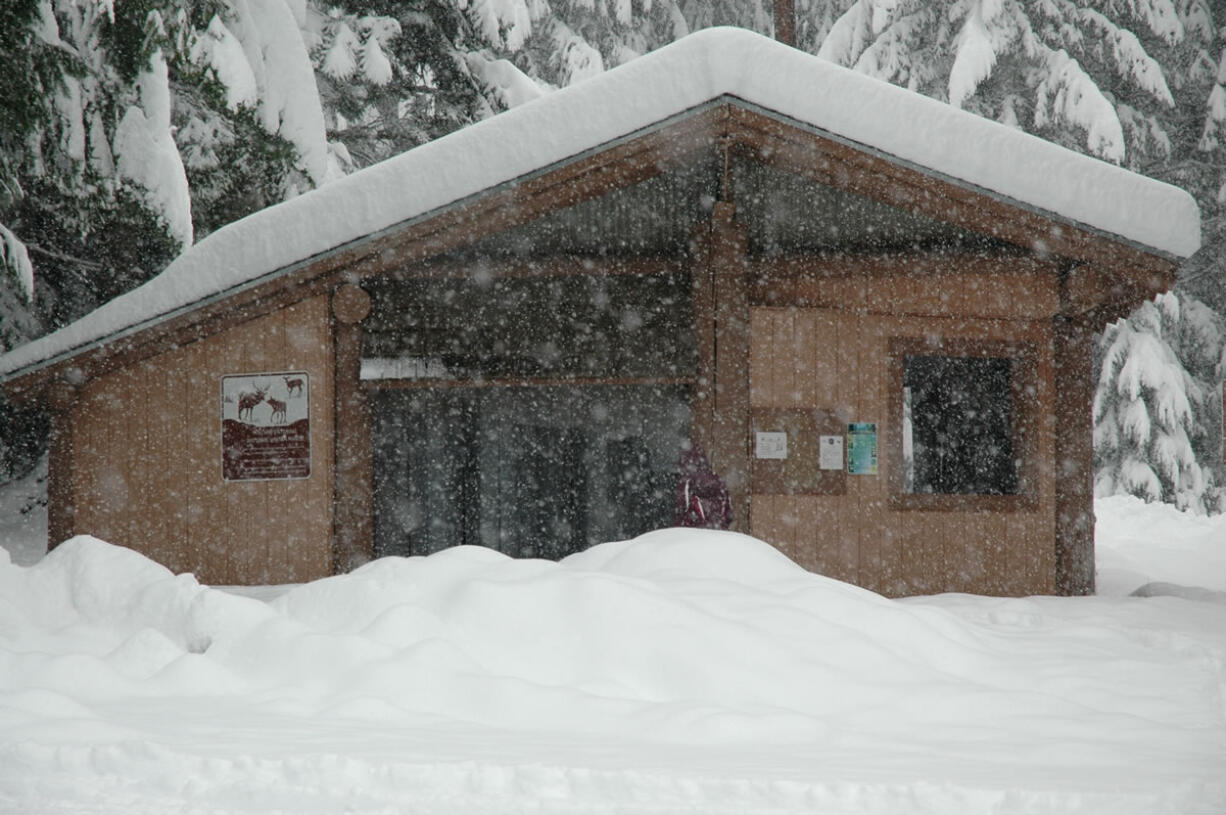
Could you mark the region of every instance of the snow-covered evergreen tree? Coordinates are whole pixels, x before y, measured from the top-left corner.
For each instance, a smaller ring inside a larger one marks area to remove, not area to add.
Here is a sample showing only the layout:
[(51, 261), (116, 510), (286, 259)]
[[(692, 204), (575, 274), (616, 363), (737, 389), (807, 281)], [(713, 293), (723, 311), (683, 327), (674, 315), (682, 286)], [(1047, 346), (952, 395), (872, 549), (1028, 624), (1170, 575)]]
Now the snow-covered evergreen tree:
[(282, 0), (263, 4), (257, 9), (247, 1), (217, 0), (180, 19), (171, 63), (174, 135), (188, 175), (195, 229), (200, 236), (259, 209), (293, 197), (335, 175), (325, 136), (323, 115), (302, 27), (306, 23)]
[(1199, 512), (1219, 510), (1225, 497), (1219, 485), (1220, 473), (1208, 462), (1216, 458), (1221, 409), (1215, 389), (1204, 384), (1217, 381), (1222, 371), (1226, 320), (1198, 300), (1170, 292), (1136, 310), (1131, 316), (1108, 327), (1097, 343), (1099, 377), (1093, 409), (1095, 425), (1096, 495), (1127, 493), (1152, 501), (1166, 501)]
[(1146, 0), (1084, 4), (1055, 0), (857, 0), (833, 24), (817, 52), (831, 60), (1112, 161), (1138, 167), (1155, 158), (1168, 157), (1173, 139), (1167, 119), (1176, 104), (1159, 56), (1176, 62), (1201, 48), (1206, 33), (1198, 23), (1208, 11), (1203, 0)]

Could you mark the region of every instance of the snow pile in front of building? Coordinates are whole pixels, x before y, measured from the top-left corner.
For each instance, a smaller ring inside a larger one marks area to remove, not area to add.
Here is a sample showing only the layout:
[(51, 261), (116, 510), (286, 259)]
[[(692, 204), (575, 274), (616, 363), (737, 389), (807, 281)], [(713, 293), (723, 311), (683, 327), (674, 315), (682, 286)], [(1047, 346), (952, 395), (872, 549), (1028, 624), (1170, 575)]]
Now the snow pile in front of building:
[(461, 547), (423, 558), (378, 560), (350, 574), (253, 596), (202, 586), (125, 549), (78, 536), (27, 569), (0, 559), (0, 812), (570, 812), (1185, 812), (1226, 809), (1222, 764), (1226, 739), (1226, 606), (1168, 598), (996, 599), (955, 596), (898, 602), (804, 571), (761, 541), (730, 533), (666, 529), (554, 562), (510, 559), (491, 550)]

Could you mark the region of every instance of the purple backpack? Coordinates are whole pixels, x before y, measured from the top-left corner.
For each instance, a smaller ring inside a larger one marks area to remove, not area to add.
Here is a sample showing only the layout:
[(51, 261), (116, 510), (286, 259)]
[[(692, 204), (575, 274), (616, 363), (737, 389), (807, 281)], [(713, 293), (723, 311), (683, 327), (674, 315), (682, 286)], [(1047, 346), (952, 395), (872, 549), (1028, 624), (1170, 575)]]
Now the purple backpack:
[(713, 469), (701, 448), (695, 444), (683, 454), (678, 466), (674, 526), (722, 529), (728, 529), (732, 520), (732, 510), (728, 490), (723, 480)]

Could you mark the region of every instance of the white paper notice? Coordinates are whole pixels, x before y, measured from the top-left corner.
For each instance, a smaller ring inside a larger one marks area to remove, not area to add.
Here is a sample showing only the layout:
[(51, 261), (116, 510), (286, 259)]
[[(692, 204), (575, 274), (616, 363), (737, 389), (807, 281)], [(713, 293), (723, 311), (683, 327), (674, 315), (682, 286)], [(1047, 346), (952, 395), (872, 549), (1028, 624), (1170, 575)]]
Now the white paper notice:
[(844, 462), (844, 441), (841, 435), (822, 435), (820, 441), (819, 466), (821, 470), (842, 470)]
[(783, 432), (760, 432), (756, 433), (755, 457), (759, 459), (787, 459), (787, 434)]

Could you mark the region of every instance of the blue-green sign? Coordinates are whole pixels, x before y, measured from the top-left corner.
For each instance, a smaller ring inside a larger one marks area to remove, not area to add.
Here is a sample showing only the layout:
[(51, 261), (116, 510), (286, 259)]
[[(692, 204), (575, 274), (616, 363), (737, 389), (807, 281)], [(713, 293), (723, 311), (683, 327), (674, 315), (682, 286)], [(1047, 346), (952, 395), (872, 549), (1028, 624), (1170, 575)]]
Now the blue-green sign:
[(876, 423), (849, 423), (847, 433), (848, 440), (847, 447), (847, 473), (853, 475), (878, 475), (878, 446), (877, 427)]

